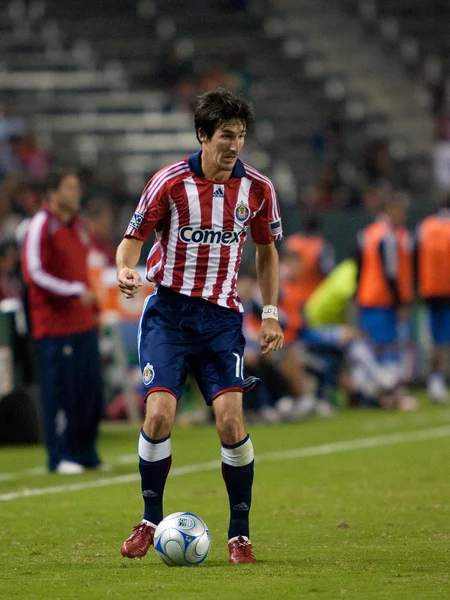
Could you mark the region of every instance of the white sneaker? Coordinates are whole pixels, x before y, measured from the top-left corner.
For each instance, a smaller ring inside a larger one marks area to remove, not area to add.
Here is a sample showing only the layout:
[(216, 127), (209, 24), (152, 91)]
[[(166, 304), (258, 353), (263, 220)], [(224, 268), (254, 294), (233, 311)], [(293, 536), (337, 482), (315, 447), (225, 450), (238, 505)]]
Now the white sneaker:
[(293, 410), (294, 404), (294, 399), (289, 396), (284, 396), (276, 402), (276, 408), (283, 418), (288, 419), (291, 414)]
[(318, 401), (316, 397), (312, 393), (308, 393), (299, 397), (295, 403), (293, 411), (295, 418), (300, 419), (306, 418), (314, 413), (316, 409)]
[(439, 373), (434, 373), (429, 376), (427, 386), (427, 392), (433, 402), (440, 404), (447, 402), (448, 398), (448, 391), (443, 376)]
[(71, 461), (63, 460), (59, 462), (59, 463), (56, 469), (56, 473), (63, 475), (76, 475), (84, 473), (84, 467), (78, 463), (77, 463)]

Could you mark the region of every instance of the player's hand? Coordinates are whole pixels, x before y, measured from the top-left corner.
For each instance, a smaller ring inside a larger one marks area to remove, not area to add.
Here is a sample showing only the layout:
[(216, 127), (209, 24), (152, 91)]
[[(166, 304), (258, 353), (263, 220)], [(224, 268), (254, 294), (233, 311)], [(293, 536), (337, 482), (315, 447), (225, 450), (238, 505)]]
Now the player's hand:
[(92, 305), (97, 303), (97, 298), (93, 291), (89, 289), (86, 289), (80, 294), (79, 298), (81, 302), (84, 306), (92, 306)]
[(118, 282), (118, 286), (122, 294), (127, 298), (133, 298), (142, 286), (142, 280), (139, 274), (135, 269), (131, 269), (127, 267), (122, 267), (118, 272), (117, 278)]
[(268, 318), (262, 320), (260, 330), (258, 336), (261, 348), (261, 354), (266, 355), (283, 347), (284, 335), (281, 327), (276, 319)]

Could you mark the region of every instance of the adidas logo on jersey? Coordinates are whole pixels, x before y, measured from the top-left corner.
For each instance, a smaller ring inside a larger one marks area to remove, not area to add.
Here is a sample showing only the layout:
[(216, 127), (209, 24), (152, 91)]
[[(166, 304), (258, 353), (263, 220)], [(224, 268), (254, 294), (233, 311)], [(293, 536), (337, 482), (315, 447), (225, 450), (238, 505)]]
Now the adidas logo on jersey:
[(207, 229), (195, 229), (190, 226), (180, 228), (179, 237), (184, 243), (207, 244), (211, 245), (216, 244), (232, 245), (232, 244), (239, 243), (239, 237), (243, 230), (239, 231), (218, 231)]
[(214, 192), (213, 194), (213, 198), (216, 199), (223, 199), (224, 197), (224, 192), (222, 188), (223, 187), (217, 187)]

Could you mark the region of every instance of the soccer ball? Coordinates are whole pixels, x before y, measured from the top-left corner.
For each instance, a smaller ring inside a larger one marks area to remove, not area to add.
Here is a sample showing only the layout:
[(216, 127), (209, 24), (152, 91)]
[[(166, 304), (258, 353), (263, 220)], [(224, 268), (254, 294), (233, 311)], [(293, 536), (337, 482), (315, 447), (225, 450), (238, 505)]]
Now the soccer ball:
[(156, 552), (163, 562), (169, 566), (190, 566), (197, 565), (203, 562), (206, 558), (210, 549), (211, 541), (209, 530), (203, 520), (194, 514), (189, 512), (177, 512), (167, 516), (160, 522), (155, 531), (154, 538), (154, 547)]

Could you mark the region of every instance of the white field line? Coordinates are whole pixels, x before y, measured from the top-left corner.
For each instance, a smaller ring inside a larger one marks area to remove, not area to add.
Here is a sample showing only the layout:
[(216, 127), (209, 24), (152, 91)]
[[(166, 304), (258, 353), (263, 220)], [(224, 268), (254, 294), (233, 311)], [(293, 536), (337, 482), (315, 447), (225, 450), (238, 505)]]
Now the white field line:
[[(335, 454), (342, 452), (387, 446), (450, 437), (450, 425), (435, 428), (396, 433), (351, 440), (281, 451), (276, 451), (260, 454), (256, 458), (256, 462), (274, 462)], [(87, 489), (98, 488), (138, 481), (141, 476), (137, 473), (127, 475), (104, 477), (90, 481), (85, 481), (63, 485), (40, 488), (26, 488), (19, 491), (1, 494), (0, 501), (9, 501), (29, 497), (77, 491)], [(169, 472), (171, 477), (197, 473), (219, 469), (222, 463), (218, 460), (208, 462), (176, 467)]]

